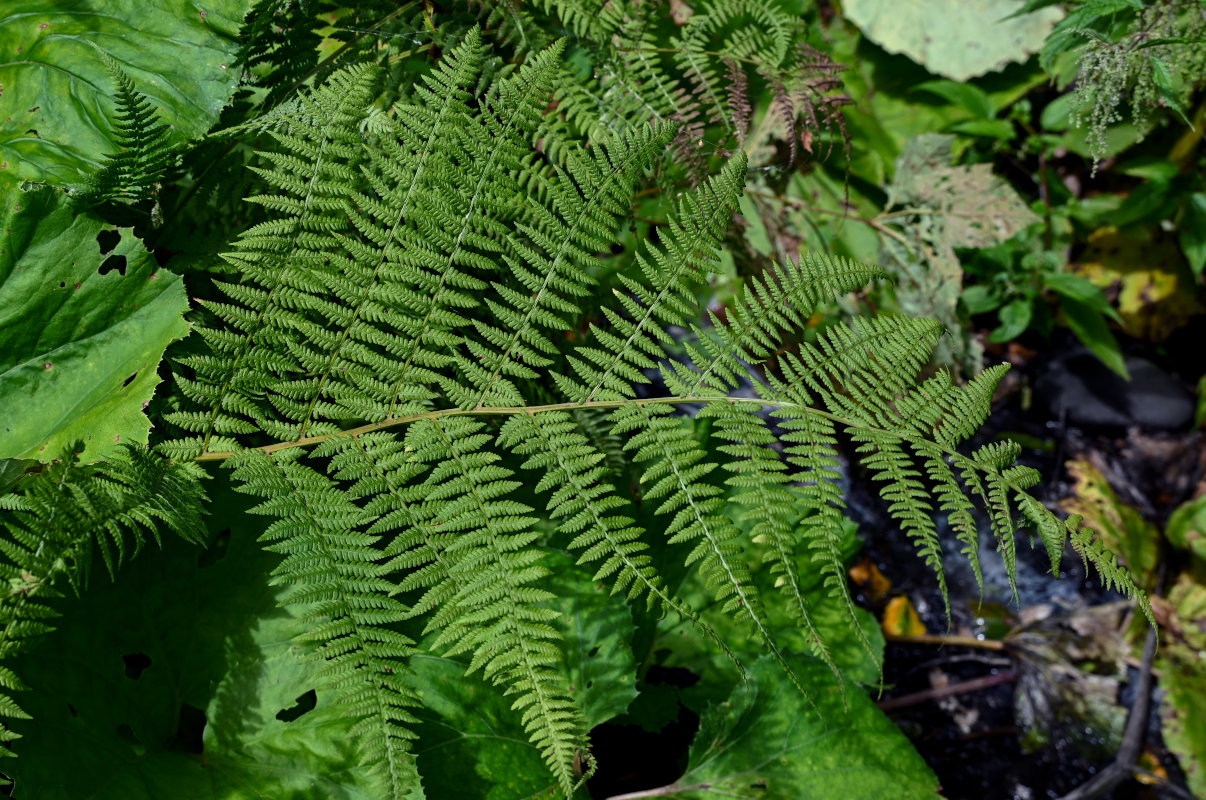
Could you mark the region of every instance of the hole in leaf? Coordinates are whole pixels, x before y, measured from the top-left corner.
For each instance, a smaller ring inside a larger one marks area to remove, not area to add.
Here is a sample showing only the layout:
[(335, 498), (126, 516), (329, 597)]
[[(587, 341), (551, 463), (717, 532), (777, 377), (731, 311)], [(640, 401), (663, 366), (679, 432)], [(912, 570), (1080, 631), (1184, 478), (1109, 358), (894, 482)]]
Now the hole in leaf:
[(316, 707), (317, 697), (315, 690), (309, 690), (297, 698), (294, 706), (287, 709), (283, 709), (276, 714), (276, 718), (281, 721), (288, 723), (296, 720)]
[(595, 658), (598, 654), (600, 649), (598, 645), (594, 645), (586, 654), (587, 658)]
[(198, 566), (202, 568), (209, 567), (224, 557), (227, 551), (231, 535), (231, 529), (225, 529), (218, 533), (198, 558)]
[(126, 273), (127, 261), (125, 256), (121, 255), (111, 255), (102, 264), (99, 269), (99, 274), (104, 275), (116, 269), (123, 277)]
[(125, 675), (132, 680), (138, 680), (145, 669), (151, 665), (152, 661), (146, 654), (140, 653), (134, 653), (123, 655), (122, 659), (125, 664)]
[(119, 230), (115, 229), (111, 230), (104, 230), (98, 233), (96, 238), (101, 254), (107, 254), (113, 250), (121, 240), (121, 234)]
[(203, 751), (203, 734), (207, 721), (204, 711), (186, 703), (181, 707), (176, 738), (173, 744), (173, 750), (199, 754)]
[(60, 282), (59, 285), (60, 288), (65, 288), (66, 284), (65, 282)]
[(138, 374), (136, 371), (123, 381), (122, 387), (124, 388), (129, 385), (134, 381)]

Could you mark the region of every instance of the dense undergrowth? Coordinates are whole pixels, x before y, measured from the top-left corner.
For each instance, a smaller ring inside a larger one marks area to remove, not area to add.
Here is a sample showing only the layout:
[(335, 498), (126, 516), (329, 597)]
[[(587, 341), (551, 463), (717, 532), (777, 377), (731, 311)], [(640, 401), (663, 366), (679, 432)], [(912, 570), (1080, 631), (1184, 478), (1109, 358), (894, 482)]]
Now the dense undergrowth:
[[(887, 640), (931, 641), (920, 616), (865, 558), (845, 498), (869, 485), (894, 538), (916, 552), (951, 628), (964, 618), (947, 578), (993, 598), (995, 575), (1020, 604), (1018, 543), (1035, 545), (1054, 576), (1075, 558), (1128, 601), (1108, 631), (1110, 654), (1072, 664), (1052, 623), (1033, 621), (988, 637), (1020, 664), (1016, 705), (1023, 748), (1047, 746), (1054, 724), (1085, 723), (1116, 748), (1123, 709), (1091, 682), (1160, 624), (1165, 743), (1199, 797), (1202, 784), (1202, 498), (1188, 500), (1157, 534), (1089, 462), (1075, 461), (1076, 498), (1053, 511), (1024, 450), (1035, 437), (979, 433), (990, 411), (1031, 388), (1007, 369), (1057, 342), (1078, 342), (1074, 357), (1121, 387), (1198, 323), (1206, 247), (1200, 2), (821, 3), (719, 2), (472, 4), (218, 0), (208, 5), (18, 0), (0, 26), (0, 183), (5, 231), (0, 259), (0, 512), (6, 593), (0, 599), (0, 713), (12, 797), (489, 797), (940, 796), (938, 777), (877, 705)], [(690, 738), (689, 752), (615, 752), (623, 730)], [(1191, 415), (1119, 408), (1125, 421), (1185, 430)], [(1072, 690), (1043, 696), (1033, 675), (1058, 672)], [(1183, 362), (1168, 381), (1198, 381), (1205, 370)], [(1056, 390), (1088, 381), (1069, 366)]]

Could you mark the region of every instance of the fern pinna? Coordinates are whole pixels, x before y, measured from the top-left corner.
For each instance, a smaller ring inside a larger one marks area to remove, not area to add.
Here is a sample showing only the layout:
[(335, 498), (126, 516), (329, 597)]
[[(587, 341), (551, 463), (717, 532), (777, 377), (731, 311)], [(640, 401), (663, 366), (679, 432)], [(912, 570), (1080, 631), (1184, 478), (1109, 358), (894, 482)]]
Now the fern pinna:
[[(790, 676), (790, 662), (768, 623), (753, 574), (769, 569), (817, 656), (841, 679), (800, 583), (796, 556), (808, 551), (857, 632), (840, 552), (843, 499), (838, 482), (838, 437), (851, 439), (901, 529), (943, 581), (937, 514), (945, 514), (979, 574), (973, 499), (980, 498), (1011, 568), (1018, 515), (1035, 527), (1057, 567), (1067, 540), (1117, 588), (1147, 605), (1127, 575), (1076, 518), (1061, 522), (1025, 492), (1037, 479), (1007, 443), (960, 449), (985, 419), (1002, 367), (956, 387), (944, 373), (917, 381), (942, 330), (933, 322), (892, 315), (835, 325), (793, 351), (782, 346), (784, 332), (802, 326), (820, 302), (883, 276), (876, 268), (814, 254), (778, 266), (751, 281), (726, 314), (698, 325), (697, 290), (707, 282), (743, 188), (747, 165), (742, 151), (675, 201), (672, 217), (643, 247), (582, 344), (573, 347), (563, 332), (577, 328), (597, 260), (618, 238), (642, 179), (656, 168), (681, 129), (671, 118), (623, 120), (574, 135), (552, 101), (564, 87), (558, 42), (492, 80), (482, 80), (483, 44), (474, 29), (402, 103), (383, 113), (373, 106), (385, 74), (371, 66), (350, 66), (263, 121), (277, 145), (258, 168), (272, 193), (248, 199), (269, 209), (270, 219), (245, 231), (224, 257), (239, 279), (220, 285), (227, 299), (198, 309), (194, 354), (180, 357), (161, 460), (144, 451), (130, 456), (169, 475), (197, 461), (222, 461), (271, 522), (262, 541), (283, 557), (273, 576), (309, 629), (303, 640), (321, 686), (353, 715), (361, 757), (375, 769), (383, 798), (421, 797), (421, 767), (410, 750), (418, 697), (407, 682), (409, 659), (427, 649), (459, 655), (509, 697), (560, 790), (569, 796), (594, 768), (585, 721), (565, 673), (540, 541), (542, 516), (557, 522), (556, 538), (617, 595), (680, 614), (728, 652), (706, 620), (670, 589), (649, 554), (657, 539), (691, 567), (729, 616), (742, 620)], [(18, 536), (5, 551), (12, 577), (5, 613), (31, 635), (44, 627), (17, 601), (58, 568)], [(633, 493), (610, 471), (604, 441), (619, 441), (639, 477)], [(133, 527), (173, 516), (135, 504), (122, 511)], [(765, 548), (767, 563), (750, 564), (747, 539), (731, 508)], [(690, 330), (683, 360), (668, 359), (673, 327)], [(684, 406), (713, 421), (711, 442), (701, 442)], [(32, 489), (11, 514), (49, 513)], [(728, 457), (721, 470), (707, 446)]]

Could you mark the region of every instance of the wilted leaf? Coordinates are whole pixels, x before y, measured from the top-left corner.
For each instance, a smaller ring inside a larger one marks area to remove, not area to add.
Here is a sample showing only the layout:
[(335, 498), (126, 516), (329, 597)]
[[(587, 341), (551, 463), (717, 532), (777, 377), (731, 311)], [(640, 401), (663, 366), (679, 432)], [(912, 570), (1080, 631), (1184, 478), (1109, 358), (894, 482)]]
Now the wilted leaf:
[(1169, 622), (1171, 641), (1166, 639), (1163, 643), (1155, 666), (1160, 674), (1160, 686), (1166, 693), (1161, 706), (1162, 734), (1167, 747), (1176, 755), (1187, 778), (1189, 789), (1198, 797), (1206, 797), (1206, 588), (1182, 574), (1168, 598), (1174, 613)]
[(92, 462), (126, 442), (146, 442), (151, 423), (142, 411), (160, 380), (157, 370), (167, 344), (188, 332), (183, 315), (189, 306), (180, 277), (159, 268), (130, 229), (114, 229), (95, 218), (72, 209), (62, 193), (49, 188), (24, 193), (10, 185), (0, 184), (0, 215), (5, 233), (0, 251), (0, 292), (5, 300), (0, 315), (0, 403), (5, 408), (0, 429), (0, 457), (47, 459), (77, 439), (86, 442), (82, 460)]
[(849, 568), (848, 573), (851, 581), (863, 591), (871, 602), (878, 603), (887, 593), (891, 589), (892, 583), (878, 568), (870, 558), (865, 557)]
[(889, 191), (889, 218), (900, 228), (908, 245), (891, 235), (881, 236), (881, 260), (902, 275), (896, 294), (902, 311), (910, 314), (930, 316), (943, 323), (951, 335), (941, 339), (936, 356), (940, 363), (954, 363), (970, 374), (981, 367), (982, 346), (970, 336), (958, 310), (963, 270), (954, 248), (987, 247), (1005, 241), (1039, 219), (1007, 183), (992, 173), (991, 165), (950, 166), (953, 135), (924, 134), (909, 141), (897, 162), (895, 177)]
[(1023, 61), (1041, 49), (1047, 36), (1064, 14), (1057, 8), (1048, 8), (1009, 19), (1005, 19), (1023, 7), (1023, 0), (845, 0), (842, 5), (843, 14), (860, 28), (866, 36), (889, 52), (905, 54), (934, 73), (959, 82), (998, 70), (1013, 62)]
[(1067, 463), (1068, 474), (1074, 481), (1073, 496), (1061, 502), (1061, 506), (1068, 514), (1081, 514), (1087, 524), (1098, 532), (1102, 542), (1110, 551), (1119, 554), (1140, 586), (1151, 585), (1158, 564), (1160, 534), (1155, 526), (1145, 520), (1138, 511), (1122, 502), (1099, 469), (1088, 460), (1074, 460)]
[(1057, 738), (1066, 738), (1088, 757), (1105, 758), (1114, 754), (1121, 740), (1126, 718), (1126, 709), (1117, 703), (1120, 683), (1126, 674), (1125, 661), (1127, 650), (1123, 636), (1125, 603), (1086, 608), (1064, 615), (1050, 615), (1016, 629), (1005, 640), (1017, 658), (1018, 677), (1014, 698), (1015, 717), (1022, 732), (1021, 741), (1024, 751), (1033, 752)]
[(160, 0), (6, 0), (0, 23), (0, 160), (17, 179), (78, 186), (100, 163), (103, 155), (117, 151), (111, 133), (113, 82), (91, 43), (107, 51), (160, 111), (176, 142), (185, 142), (211, 127), (234, 91), (240, 74), (235, 64), (239, 29), (252, 0), (209, 0), (203, 4)]
[(765, 657), (752, 666), (748, 685), (737, 684), (727, 702), (709, 707), (702, 716), (699, 731), (691, 748), (687, 771), (664, 795), (679, 800), (713, 800), (717, 798), (758, 798), (762, 800), (848, 800), (852, 798), (890, 797), (903, 800), (939, 797), (936, 779), (903, 734), (862, 692), (848, 692), (848, 711), (827, 669), (818, 662), (797, 662), (793, 667), (817, 707), (812, 708), (774, 662)]

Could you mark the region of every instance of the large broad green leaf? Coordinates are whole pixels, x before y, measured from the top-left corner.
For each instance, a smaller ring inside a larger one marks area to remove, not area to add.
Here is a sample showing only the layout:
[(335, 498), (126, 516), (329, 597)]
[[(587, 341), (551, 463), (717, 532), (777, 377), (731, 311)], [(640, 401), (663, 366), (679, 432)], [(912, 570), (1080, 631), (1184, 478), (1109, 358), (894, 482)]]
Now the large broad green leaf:
[(861, 29), (866, 36), (891, 53), (903, 53), (935, 74), (962, 82), (1000, 69), (1009, 63), (1023, 61), (1042, 48), (1046, 37), (1063, 15), (1059, 8), (1052, 7), (1004, 20), (1023, 6), (1023, 0), (847, 0), (842, 4), (843, 14)]
[(5, 0), (0, 21), (0, 165), (19, 179), (79, 185), (107, 153), (116, 152), (111, 133), (113, 82), (92, 44), (109, 53), (162, 114), (176, 142), (185, 142), (210, 128), (235, 89), (239, 72), (234, 63), (238, 48), (237, 33), (252, 0)]
[[(276, 607), (277, 589), (267, 588), (268, 573), (278, 557), (259, 550), (256, 530), (237, 528), (206, 551), (169, 539), (163, 552), (147, 551), (119, 576), (118, 584), (94, 585), (79, 601), (63, 602), (59, 630), (11, 665), (33, 690), (19, 693), (20, 702), (33, 718), (13, 725), (22, 737), (12, 747), (18, 757), (4, 762), (21, 800), (263, 800), (326, 800), (376, 800), (364, 769), (358, 766), (349, 734), (352, 723), (324, 694), (313, 695), (313, 666), (300, 661), (290, 641), (300, 631), (297, 621)], [(241, 509), (244, 502), (223, 491), (214, 497), (214, 508)]]
[(0, 182), (0, 298), (0, 404), (4, 409), (0, 430), (0, 458), (51, 458), (76, 439), (85, 441), (84, 462), (93, 461), (118, 447), (119, 442), (146, 442), (150, 424), (143, 411), (160, 379), (156, 372), (166, 345), (188, 332), (183, 316), (188, 304), (180, 277), (160, 269), (130, 229), (113, 229), (92, 216), (74, 211), (61, 192), (47, 188), (27, 193)]
[(793, 687), (778, 664), (765, 657), (752, 667), (748, 685), (737, 684), (727, 702), (710, 707), (702, 716), (699, 731), (691, 748), (687, 771), (664, 795), (681, 800), (718, 800), (722, 798), (757, 798), (761, 800), (842, 800), (879, 797), (912, 800), (939, 797), (936, 778), (899, 729), (861, 692), (851, 692), (847, 711), (827, 669), (817, 662), (799, 662), (794, 666), (803, 684), (812, 690), (815, 709)]
[(419, 738), (415, 748), (419, 770), (428, 796), (434, 798), (470, 797), (482, 800), (520, 800), (562, 797), (539, 751), (531, 742), (510, 699), (476, 675), (466, 676), (464, 661), (425, 655), (412, 658), (413, 675), (407, 679), (423, 700), (424, 707), (414, 712), (423, 722), (416, 728)]

